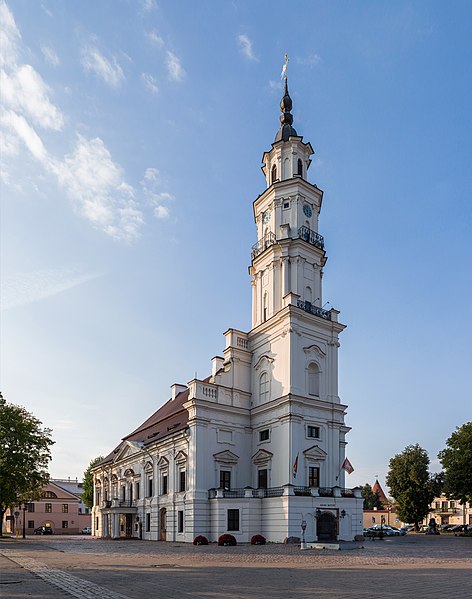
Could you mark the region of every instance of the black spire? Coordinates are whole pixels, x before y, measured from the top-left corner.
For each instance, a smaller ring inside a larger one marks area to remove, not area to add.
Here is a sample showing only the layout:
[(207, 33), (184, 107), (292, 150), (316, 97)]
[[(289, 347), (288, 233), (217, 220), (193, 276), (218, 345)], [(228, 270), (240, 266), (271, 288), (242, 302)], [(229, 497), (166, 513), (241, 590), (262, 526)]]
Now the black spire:
[(287, 77), (285, 77), (284, 94), (280, 102), (280, 106), (282, 113), (280, 117), (281, 126), (275, 137), (275, 142), (281, 141), (288, 141), (290, 136), (297, 136), (297, 132), (292, 126), (293, 120), (293, 116), (290, 111), (292, 110), (292, 100), (289, 94)]

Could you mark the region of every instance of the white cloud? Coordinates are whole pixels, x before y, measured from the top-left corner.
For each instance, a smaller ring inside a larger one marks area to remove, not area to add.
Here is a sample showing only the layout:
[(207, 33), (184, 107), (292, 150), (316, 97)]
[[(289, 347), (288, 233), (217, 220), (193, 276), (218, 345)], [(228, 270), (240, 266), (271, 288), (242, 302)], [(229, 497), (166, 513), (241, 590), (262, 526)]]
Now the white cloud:
[(22, 65), (18, 67), (12, 67), (10, 76), (5, 70), (0, 70), (0, 84), (2, 91), (2, 102), (7, 106), (29, 118), (36, 124), (43, 128), (47, 128), (55, 130), (60, 130), (63, 125), (63, 117), (61, 113), (50, 101), (48, 97), (48, 88), (40, 76), (31, 65)]
[(112, 159), (109, 151), (100, 138), (88, 140), (79, 135), (77, 143), (73, 153), (66, 156), (63, 162), (56, 162), (53, 168), (60, 184), (73, 201), (78, 212), (87, 219), (98, 229), (116, 239), (130, 241), (136, 238), (139, 234), (139, 230), (144, 221), (143, 214), (139, 209), (135, 198), (134, 189), (124, 181), (122, 170)]
[(311, 54), (307, 56), (304, 58), (298, 58), (296, 59), (298, 63), (304, 65), (312, 67), (316, 66), (321, 62), (321, 58), (318, 54), (314, 53), (316, 54)]
[(154, 210), (154, 215), (159, 219), (165, 219), (169, 218), (170, 214), (169, 208), (165, 206), (159, 205)]
[(58, 269), (49, 269), (30, 272), (17, 273), (11, 276), (4, 276), (1, 289), (1, 304), (2, 310), (10, 309), (16, 307), (33, 303), (48, 298), (75, 287), (100, 276), (98, 273), (85, 273), (77, 266)]
[(244, 56), (250, 60), (254, 61), (258, 60), (253, 51), (252, 42), (246, 34), (242, 34), (237, 37), (238, 44), (239, 42), (240, 49)]
[(157, 80), (150, 74), (148, 73), (142, 73), (141, 76), (145, 86), (150, 92), (154, 94), (158, 94), (159, 92), (159, 88), (157, 84)]
[(154, 31), (147, 32), (145, 35), (149, 42), (153, 45), (161, 49), (165, 46), (164, 41), (162, 37), (161, 37), (153, 30)]
[(33, 156), (41, 162), (47, 162), (47, 153), (41, 140), (35, 130), (31, 127), (23, 116), (19, 115), (13, 111), (2, 111), (0, 118), (0, 122), (2, 126), (11, 132), (15, 133), (17, 137), (24, 143)]
[(52, 48), (42, 45), (41, 50), (43, 54), (46, 61), (53, 66), (58, 66), (60, 63), (60, 59)]
[(185, 77), (186, 73), (182, 66), (179, 58), (171, 51), (166, 51), (167, 63), (167, 67), (170, 79), (176, 81), (182, 81)]
[(110, 86), (115, 88), (121, 85), (125, 78), (121, 67), (114, 56), (111, 61), (110, 61), (101, 54), (98, 49), (92, 46), (88, 46), (82, 49), (81, 64), (86, 72), (92, 72)]
[(156, 8), (156, 4), (154, 0), (141, 0), (141, 5), (143, 13), (144, 12), (149, 12)]
[(4, 1), (0, 1), (0, 66), (3, 66), (7, 64), (12, 64), (17, 61), (19, 54), (19, 44), (21, 40), (21, 35), (16, 25), (13, 15)]
[(147, 168), (144, 174), (144, 179), (147, 181), (160, 181), (160, 175), (159, 170), (153, 167), (148, 167), (150, 168)]

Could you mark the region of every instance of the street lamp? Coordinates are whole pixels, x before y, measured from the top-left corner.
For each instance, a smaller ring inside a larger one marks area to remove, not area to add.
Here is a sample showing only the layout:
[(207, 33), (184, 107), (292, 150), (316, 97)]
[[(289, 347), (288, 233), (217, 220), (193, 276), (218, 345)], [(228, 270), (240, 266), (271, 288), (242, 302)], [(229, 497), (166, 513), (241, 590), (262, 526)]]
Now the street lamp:
[(306, 549), (305, 531), (306, 531), (307, 524), (306, 520), (302, 520), (301, 525), (302, 534), (302, 538), (301, 549)]
[(24, 502), (23, 507), (23, 523), (22, 538), (25, 539), (26, 537), (26, 512), (27, 504), (28, 503)]

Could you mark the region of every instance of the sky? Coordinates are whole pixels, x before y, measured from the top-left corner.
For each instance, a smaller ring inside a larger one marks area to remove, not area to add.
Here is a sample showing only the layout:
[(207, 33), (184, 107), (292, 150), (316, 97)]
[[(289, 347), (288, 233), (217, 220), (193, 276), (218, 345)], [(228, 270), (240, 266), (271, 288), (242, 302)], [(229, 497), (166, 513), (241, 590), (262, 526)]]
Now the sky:
[(84, 0), (80, 2), (0, 0), (1, 88), (1, 389), (8, 402), (25, 406), (53, 431), (52, 478), (81, 477), (91, 459), (106, 454), (170, 397), (170, 385), (209, 375), (211, 357), (222, 354), (225, 330), (232, 327), (247, 331), (251, 325), (250, 249), (256, 238), (251, 202), (265, 189), (260, 157), (271, 147), (278, 125), (283, 55), (289, 53), (288, 73), (295, 128), (316, 149), (308, 180), (325, 190), (319, 232), (324, 236), (328, 258), (324, 278), (324, 300), (341, 311), (340, 320), (348, 326), (340, 338), (340, 400), (349, 406), (345, 422), (351, 427), (346, 454), (356, 470), (345, 479), (347, 487), (385, 479), (390, 458), (416, 442), (429, 452), (433, 472), (441, 469), (436, 455), (455, 428), (472, 419), (471, 335), (472, 115), (472, 4), (467, 1), (302, 1), (288, 5), (282, 1)]

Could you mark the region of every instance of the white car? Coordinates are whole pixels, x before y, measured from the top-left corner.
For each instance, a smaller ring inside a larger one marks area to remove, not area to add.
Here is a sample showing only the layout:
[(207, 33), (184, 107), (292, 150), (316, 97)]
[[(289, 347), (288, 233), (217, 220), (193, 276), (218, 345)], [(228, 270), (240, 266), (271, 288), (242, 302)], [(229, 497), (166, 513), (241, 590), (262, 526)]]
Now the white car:
[(92, 531), (91, 527), (85, 527), (81, 530), (81, 534), (87, 535), (91, 535)]

